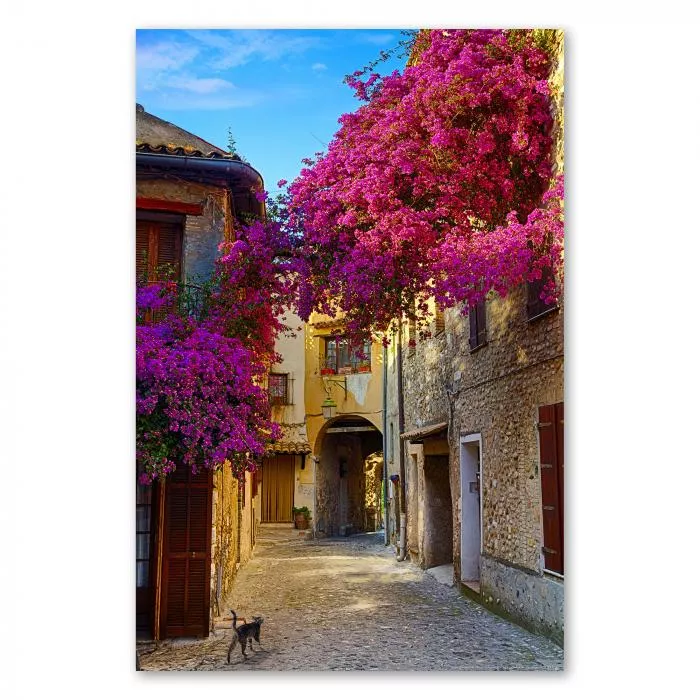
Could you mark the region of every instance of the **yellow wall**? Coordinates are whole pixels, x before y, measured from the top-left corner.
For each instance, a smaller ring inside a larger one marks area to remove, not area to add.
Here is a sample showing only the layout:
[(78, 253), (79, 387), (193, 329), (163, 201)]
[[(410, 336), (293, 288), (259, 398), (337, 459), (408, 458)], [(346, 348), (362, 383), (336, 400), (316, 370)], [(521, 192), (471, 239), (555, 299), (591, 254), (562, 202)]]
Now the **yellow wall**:
[(305, 400), (307, 423), (307, 432), (313, 456), (319, 457), (321, 447), (319, 435), (326, 422), (323, 417), (321, 407), (329, 392), (330, 396), (337, 404), (336, 417), (344, 415), (358, 416), (366, 419), (382, 432), (382, 395), (383, 351), (380, 343), (373, 343), (371, 355), (371, 372), (346, 375), (320, 375), (321, 341), (323, 337), (342, 334), (342, 318), (333, 318), (313, 313), (305, 327)]

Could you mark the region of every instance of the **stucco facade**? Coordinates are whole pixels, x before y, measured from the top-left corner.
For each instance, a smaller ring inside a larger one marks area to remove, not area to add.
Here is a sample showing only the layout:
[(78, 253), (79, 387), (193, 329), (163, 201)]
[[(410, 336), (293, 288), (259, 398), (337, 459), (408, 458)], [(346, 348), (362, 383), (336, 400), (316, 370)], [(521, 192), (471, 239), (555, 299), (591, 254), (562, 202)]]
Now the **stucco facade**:
[[(305, 398), (307, 431), (312, 453), (309, 458), (313, 466), (314, 534), (318, 536), (346, 535), (352, 532), (374, 529), (381, 525), (381, 491), (377, 493), (377, 470), (383, 470), (382, 450), (383, 398), (383, 355), (380, 343), (368, 344), (368, 352), (353, 366), (342, 367), (336, 362), (331, 370), (326, 367), (330, 343), (343, 338), (343, 320), (313, 313), (305, 327)], [(322, 406), (328, 398), (336, 404), (335, 417), (329, 420), (323, 417)]]

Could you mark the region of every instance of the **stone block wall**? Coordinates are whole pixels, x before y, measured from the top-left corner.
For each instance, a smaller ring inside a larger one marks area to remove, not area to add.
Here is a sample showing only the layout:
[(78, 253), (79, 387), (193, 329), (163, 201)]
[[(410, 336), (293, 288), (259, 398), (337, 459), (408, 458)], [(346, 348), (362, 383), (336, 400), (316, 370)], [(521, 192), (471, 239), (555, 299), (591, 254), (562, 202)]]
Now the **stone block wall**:
[(481, 598), (486, 605), (504, 613), (520, 624), (540, 634), (550, 637), (559, 644), (563, 646), (564, 634), (563, 624), (564, 616), (564, 585), (562, 580), (547, 576), (533, 576), (531, 572), (514, 567), (487, 556), (483, 556), (481, 562)]
[[(527, 320), (527, 292), (525, 284), (504, 298), (494, 296), (487, 301), (487, 345), (475, 351), (469, 351), (469, 319), (457, 309), (449, 309), (445, 315), (445, 333), (418, 343), (413, 353), (403, 347), (405, 431), (444, 421), (448, 422), (449, 475), (453, 506), (453, 546), (455, 571), (459, 579), (461, 534), (458, 508), (454, 507), (460, 497), (460, 436), (481, 434), (482, 529), (483, 533), (482, 557), (516, 567), (521, 578), (527, 574), (535, 581), (543, 580), (541, 493), (539, 471), (538, 406), (564, 401), (563, 355), (564, 351), (563, 317), (564, 303), (563, 294), (558, 308), (535, 320)], [(423, 532), (427, 494), (425, 486), (425, 459), (420, 445), (404, 445), (407, 476), (408, 541), (410, 554), (417, 544), (419, 565), (428, 566)], [(541, 619), (536, 597), (515, 591), (508, 610), (529, 611), (533, 620)], [(484, 587), (493, 600), (508, 601), (506, 574)], [(549, 591), (545, 606), (555, 618), (561, 606), (551, 598), (559, 589), (548, 584), (543, 590)], [(563, 618), (543, 625), (554, 637), (563, 624)], [(411, 473), (413, 459), (417, 475)], [(388, 416), (395, 409), (389, 405)]]
[(260, 496), (252, 497), (252, 475), (247, 472), (244, 486), (246, 499), (239, 500), (239, 482), (233, 478), (230, 469), (225, 468), (214, 473), (212, 520), (211, 593), (211, 619), (228, 613), (222, 608), (230, 593), (239, 567), (250, 559), (253, 549), (255, 536), (260, 520)]

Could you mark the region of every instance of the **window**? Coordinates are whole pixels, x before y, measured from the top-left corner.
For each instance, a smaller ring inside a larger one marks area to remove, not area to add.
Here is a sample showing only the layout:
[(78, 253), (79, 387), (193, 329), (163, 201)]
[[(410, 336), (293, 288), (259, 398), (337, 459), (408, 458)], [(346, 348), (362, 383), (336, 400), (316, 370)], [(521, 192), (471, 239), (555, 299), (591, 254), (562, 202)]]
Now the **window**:
[(292, 402), (292, 395), (291, 380), (288, 374), (270, 373), (268, 380), (268, 392), (271, 405), (290, 405)]
[(180, 282), (181, 274), (181, 264), (184, 217), (181, 215), (151, 212), (141, 210), (137, 211), (136, 231), (136, 262), (137, 282), (171, 280)]
[(540, 296), (545, 285), (549, 281), (553, 279), (551, 268), (545, 268), (541, 278), (532, 282), (527, 283), (528, 296), (527, 305), (527, 316), (528, 320), (533, 320), (543, 315), (552, 310), (557, 308), (556, 301), (546, 305), (544, 300)]
[(470, 335), (469, 340), (470, 350), (473, 351), (484, 346), (487, 342), (486, 329), (486, 302), (483, 300), (470, 307), (469, 312)]
[(371, 371), (371, 341), (367, 340), (360, 344), (351, 344), (348, 339), (333, 336), (321, 339), (321, 369), (323, 374), (344, 374)]
[(539, 437), (543, 543), (544, 567), (547, 571), (564, 574), (564, 408), (563, 403), (539, 407), (538, 423)]
[(408, 321), (408, 357), (415, 355), (416, 339), (416, 323), (415, 318), (409, 318)]
[(444, 332), (445, 328), (444, 311), (441, 306), (435, 303), (435, 334), (438, 335)]

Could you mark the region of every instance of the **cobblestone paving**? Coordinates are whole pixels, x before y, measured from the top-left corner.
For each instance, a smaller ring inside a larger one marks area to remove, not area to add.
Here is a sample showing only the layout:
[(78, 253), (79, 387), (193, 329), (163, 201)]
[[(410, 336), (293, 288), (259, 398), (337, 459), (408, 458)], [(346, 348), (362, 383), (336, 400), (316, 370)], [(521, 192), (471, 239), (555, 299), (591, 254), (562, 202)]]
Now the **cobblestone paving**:
[(261, 638), (263, 648), (249, 653), (245, 661), (237, 644), (231, 655), (231, 664), (225, 660), (232, 635), (230, 627), (216, 630), (207, 640), (178, 640), (163, 643), (157, 648), (140, 645), (142, 670), (211, 670), (232, 671), (279, 670), (283, 671), (376, 670), (456, 671), (461, 670), (563, 670), (563, 650), (554, 644), (496, 616), (408, 562), (396, 562), (393, 547), (385, 547), (381, 533), (346, 538), (308, 541), (295, 536), (295, 531), (266, 527), (261, 530), (253, 558), (240, 570), (225, 611), (231, 608), (249, 621), (255, 613), (264, 616)]

